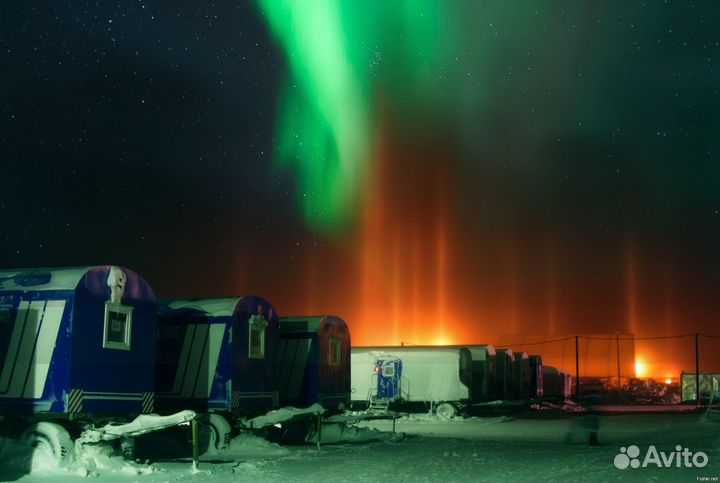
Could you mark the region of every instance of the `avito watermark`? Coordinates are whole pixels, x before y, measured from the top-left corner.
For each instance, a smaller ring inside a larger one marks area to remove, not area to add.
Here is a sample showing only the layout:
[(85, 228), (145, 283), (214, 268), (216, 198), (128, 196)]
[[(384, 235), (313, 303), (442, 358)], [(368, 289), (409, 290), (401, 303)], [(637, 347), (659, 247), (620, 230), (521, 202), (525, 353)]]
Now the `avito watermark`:
[(666, 452), (662, 451), (658, 451), (654, 445), (649, 446), (641, 462), (640, 455), (641, 452), (639, 447), (635, 445), (631, 445), (627, 447), (621, 447), (619, 453), (615, 456), (614, 461), (615, 466), (619, 469), (646, 467), (654, 465), (660, 468), (680, 467), (691, 468), (700, 468), (705, 467), (708, 463), (708, 457), (706, 453), (702, 452), (693, 452), (679, 445), (675, 446), (675, 451)]

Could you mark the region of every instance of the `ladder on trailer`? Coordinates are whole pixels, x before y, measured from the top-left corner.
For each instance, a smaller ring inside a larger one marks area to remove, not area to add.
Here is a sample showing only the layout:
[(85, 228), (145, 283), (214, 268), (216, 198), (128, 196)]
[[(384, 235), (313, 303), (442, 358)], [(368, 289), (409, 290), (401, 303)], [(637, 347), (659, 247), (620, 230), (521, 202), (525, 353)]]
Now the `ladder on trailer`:
[(376, 412), (380, 411), (387, 412), (389, 408), (390, 403), (390, 399), (383, 398), (371, 397), (369, 401), (367, 411)]
[(378, 382), (378, 376), (376, 373), (372, 373), (370, 387), (368, 391), (366, 412), (384, 412), (388, 411), (390, 403), (390, 399), (379, 397), (377, 384)]

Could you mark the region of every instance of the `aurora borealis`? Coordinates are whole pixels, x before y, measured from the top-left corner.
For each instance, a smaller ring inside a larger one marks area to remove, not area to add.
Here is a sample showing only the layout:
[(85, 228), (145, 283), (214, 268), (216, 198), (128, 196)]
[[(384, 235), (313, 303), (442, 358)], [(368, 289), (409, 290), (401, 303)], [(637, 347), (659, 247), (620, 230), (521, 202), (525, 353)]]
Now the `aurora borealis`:
[[(280, 160), (290, 160), (303, 183), (302, 198), (308, 224), (322, 231), (352, 231), (347, 220), (355, 220), (360, 264), (363, 321), (402, 320), (389, 339), (431, 342), (446, 339), (444, 332), (474, 336), (453, 318), (504, 324), (507, 331), (553, 333), (575, 326), (639, 333), (660, 327), (671, 333), (682, 318), (684, 301), (702, 295), (676, 279), (697, 276), (688, 264), (679, 261), (684, 240), (693, 245), (706, 236), (717, 237), (717, 167), (711, 164), (717, 117), (700, 105), (717, 101), (716, 74), (712, 62), (718, 46), (705, 36), (712, 19), (692, 6), (679, 17), (671, 7), (614, 4), (532, 8), (522, 3), (415, 2), (327, 4), (323, 2), (265, 2), (259, 3), (289, 61), (284, 95), (278, 125)], [(693, 196), (705, 199), (709, 206), (691, 215), (703, 219), (708, 232), (689, 235), (682, 214)], [(324, 211), (335, 188), (340, 188), (351, 210)], [(711, 319), (718, 305), (710, 303), (693, 319)], [(701, 182), (691, 170), (694, 164), (708, 171)], [(308, 150), (307, 146), (326, 146), (331, 137), (331, 149)], [(702, 110), (702, 124), (692, 113)]]
[(363, 62), (350, 51), (351, 41), (343, 36), (343, 23), (340, 16), (341, 4), (330, 2), (321, 7), (280, 2), (265, 2), (269, 23), (289, 47), (289, 68), (292, 74), (282, 93), (282, 109), (279, 132), (279, 159), (295, 164), (302, 192), (301, 196), (306, 221), (315, 228), (329, 229), (341, 223), (351, 214), (352, 206), (360, 194), (365, 168), (369, 161), (371, 150), (369, 103), (367, 79), (361, 77), (352, 61)]
[(2, 7), (0, 45), (5, 69), (0, 76), (0, 147), (3, 230), (0, 264), (5, 267), (118, 263), (143, 274), (161, 297), (252, 293), (267, 297), (281, 314), (334, 313), (348, 320), (356, 343), (480, 342), (502, 334), (633, 333), (639, 334), (716, 333), (720, 271), (719, 58), (718, 9), (711, 4), (574, 3), (382, 1), (352, 2), (262, 0), (197, 6), (119, 2), (113, 5), (28, 3)]

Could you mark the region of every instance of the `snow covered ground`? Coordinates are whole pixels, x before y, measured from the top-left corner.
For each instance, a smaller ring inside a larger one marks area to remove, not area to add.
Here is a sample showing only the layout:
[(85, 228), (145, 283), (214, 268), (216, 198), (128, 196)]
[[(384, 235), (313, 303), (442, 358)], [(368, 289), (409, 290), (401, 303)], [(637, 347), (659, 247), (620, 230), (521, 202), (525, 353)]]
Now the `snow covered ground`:
[[(252, 435), (241, 435), (233, 440), (229, 449), (221, 453), (205, 453), (198, 472), (192, 472), (190, 461), (164, 457), (148, 463), (130, 464), (108, 455), (89, 455), (72, 470), (60, 470), (41, 466), (29, 475), (23, 467), (26, 463), (12, 441), (5, 442), (0, 461), (0, 477), (23, 482), (87, 481), (110, 482), (276, 482), (477, 482), (494, 481), (507, 482), (544, 481), (608, 482), (667, 481), (676, 482), (717, 481), (720, 474), (720, 419), (707, 421), (699, 414), (651, 414), (595, 416), (534, 412), (513, 416), (491, 416), (452, 421), (441, 421), (432, 416), (419, 415), (398, 419), (395, 430), (406, 434), (404, 438), (372, 443), (327, 445), (318, 452), (314, 446), (279, 446)], [(702, 468), (676, 467), (674, 459), (670, 468), (647, 467), (619, 469), (613, 464), (622, 449), (636, 444), (641, 452), (637, 460), (641, 463), (650, 444), (667, 457), (674, 455), (676, 446), (706, 453), (709, 462)], [(388, 421), (371, 421), (360, 425), (389, 432), (393, 424)], [(173, 446), (158, 439), (149, 448), (172, 450)], [(598, 445), (590, 446), (590, 434), (596, 430)], [(83, 471), (82, 465), (95, 467)]]

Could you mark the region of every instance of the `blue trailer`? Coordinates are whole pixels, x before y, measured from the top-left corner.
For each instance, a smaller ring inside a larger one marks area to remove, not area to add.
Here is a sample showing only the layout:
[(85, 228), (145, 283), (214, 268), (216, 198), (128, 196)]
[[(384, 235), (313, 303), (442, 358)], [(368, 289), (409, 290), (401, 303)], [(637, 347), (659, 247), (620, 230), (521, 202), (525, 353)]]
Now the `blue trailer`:
[(374, 371), (377, 379), (376, 388), (376, 399), (386, 401), (391, 403), (398, 400), (402, 397), (402, 360), (399, 358), (386, 358), (382, 359), (378, 359), (375, 364)]
[(123, 452), (132, 453), (133, 436), (185, 422), (195, 417), (193, 412), (187, 411), (161, 418), (145, 414), (154, 412), (155, 378), (156, 297), (152, 289), (139, 275), (127, 269), (115, 266), (2, 270), (0, 276), (0, 409), (3, 436), (18, 437), (32, 448), (47, 448), (62, 465), (74, 459), (74, 442), (69, 434), (79, 435), (84, 444), (120, 440)]
[(268, 301), (256, 296), (200, 298), (161, 301), (159, 305), (157, 349), (157, 407), (162, 412), (191, 409), (201, 413), (216, 413), (240, 416), (255, 416), (277, 407), (279, 400), (278, 385), (277, 346), (279, 334), (279, 324), (276, 310)]
[(279, 363), (280, 367), (280, 398), (283, 405), (305, 407), (315, 403), (321, 403), (328, 411), (336, 411), (350, 405), (350, 333), (347, 325), (341, 318), (333, 316), (311, 316), (309, 317), (284, 317), (280, 319)]
[(78, 268), (7, 270), (0, 271), (0, 412), (4, 415), (22, 416), (31, 419), (50, 414), (77, 418), (104, 415), (152, 413), (154, 404), (154, 375), (156, 319), (156, 300), (152, 288), (136, 273), (120, 267), (100, 266)]

